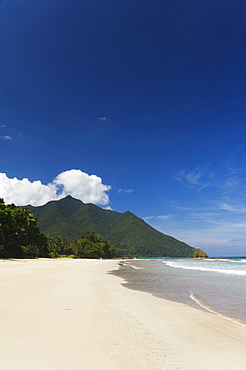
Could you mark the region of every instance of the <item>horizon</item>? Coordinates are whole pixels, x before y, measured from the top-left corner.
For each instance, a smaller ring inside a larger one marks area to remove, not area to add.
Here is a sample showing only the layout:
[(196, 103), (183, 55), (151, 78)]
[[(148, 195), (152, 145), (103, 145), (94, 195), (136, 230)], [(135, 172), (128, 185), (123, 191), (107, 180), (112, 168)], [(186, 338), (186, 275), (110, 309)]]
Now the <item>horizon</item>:
[(205, 252), (210, 256), (246, 256), (246, 165), (246, 124), (246, 99), (245, 50), (246, 28), (245, 19), (246, 3), (241, 2), (210, 0), (206, 2), (192, 0), (168, 2), (157, 0), (114, 1), (44, 0), (40, 2), (36, 0), (0, 1), (1, 61), (0, 110), (0, 195), (7, 203), (40, 205), (67, 195), (118, 212), (130, 211), (158, 230)]

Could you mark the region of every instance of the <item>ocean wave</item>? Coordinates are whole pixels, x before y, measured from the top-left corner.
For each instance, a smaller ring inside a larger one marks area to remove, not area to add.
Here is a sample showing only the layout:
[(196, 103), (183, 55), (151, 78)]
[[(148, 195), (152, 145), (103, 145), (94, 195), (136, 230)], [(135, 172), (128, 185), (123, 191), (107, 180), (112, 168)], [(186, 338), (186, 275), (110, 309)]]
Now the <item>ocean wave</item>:
[(246, 327), (246, 325), (243, 323), (237, 320), (230, 317), (228, 317), (224, 315), (219, 312), (215, 311), (215, 310), (208, 306), (200, 300), (192, 293), (191, 292), (190, 297), (191, 299), (202, 308), (210, 312), (227, 320), (240, 325), (244, 327)]
[(209, 259), (212, 261), (220, 261), (225, 262), (230, 260), (226, 258), (217, 258), (215, 259)]
[(223, 274), (232, 275), (242, 276), (246, 276), (246, 270), (238, 269), (221, 268), (217, 267), (207, 267), (199, 265), (194, 266), (186, 265), (188, 264), (183, 264), (176, 262), (163, 261), (166, 265), (171, 267), (183, 269), (188, 270), (194, 270), (208, 272), (215, 272)]
[(239, 260), (227, 260), (231, 263), (242, 263), (246, 264), (246, 259), (243, 259)]
[(132, 263), (127, 262), (123, 262), (122, 264), (121, 262), (121, 265), (133, 268), (134, 269), (139, 270), (144, 269), (142, 267), (138, 267), (134, 265), (130, 264)]

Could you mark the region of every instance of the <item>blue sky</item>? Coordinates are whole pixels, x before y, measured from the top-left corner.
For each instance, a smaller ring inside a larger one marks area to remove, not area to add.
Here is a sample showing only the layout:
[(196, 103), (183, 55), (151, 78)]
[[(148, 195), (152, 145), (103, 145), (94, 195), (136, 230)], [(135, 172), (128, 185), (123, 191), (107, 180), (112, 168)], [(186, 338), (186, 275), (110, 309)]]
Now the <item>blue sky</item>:
[(40, 204), (70, 194), (82, 200), (121, 212), (129, 210), (162, 232), (205, 250), (210, 256), (246, 255), (246, 146), (245, 142), (246, 94), (246, 5), (245, 1), (217, 0), (176, 0), (172, 1), (156, 0), (118, 0), (52, 0), (1, 0), (0, 8), (0, 194), (7, 202)]

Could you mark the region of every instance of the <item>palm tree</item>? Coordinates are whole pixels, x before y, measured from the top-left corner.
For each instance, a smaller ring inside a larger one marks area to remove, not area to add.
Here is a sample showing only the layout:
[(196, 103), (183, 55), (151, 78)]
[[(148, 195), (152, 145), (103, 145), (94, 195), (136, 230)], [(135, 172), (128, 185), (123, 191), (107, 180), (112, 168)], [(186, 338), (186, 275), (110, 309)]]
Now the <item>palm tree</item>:
[(24, 207), (26, 206), (20, 208), (21, 214), (22, 219), (26, 222), (28, 227), (30, 226), (35, 227), (37, 225), (37, 221), (36, 217), (32, 214), (28, 208), (28, 207)]

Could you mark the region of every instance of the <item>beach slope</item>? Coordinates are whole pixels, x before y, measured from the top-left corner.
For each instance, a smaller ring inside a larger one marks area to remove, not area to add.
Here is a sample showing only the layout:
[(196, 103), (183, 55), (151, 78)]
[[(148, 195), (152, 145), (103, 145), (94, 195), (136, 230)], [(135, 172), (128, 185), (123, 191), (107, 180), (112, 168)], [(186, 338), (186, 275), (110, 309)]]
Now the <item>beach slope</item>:
[(124, 370), (193, 369), (246, 369), (246, 328), (217, 316), (183, 305), (159, 299), (147, 293), (129, 290), (121, 286), (121, 279), (106, 272), (117, 269), (118, 261), (88, 260), (30, 260), (0, 261), (0, 326), (1, 370), (75, 370), (79, 369), (90, 370), (103, 370), (120, 369)]

